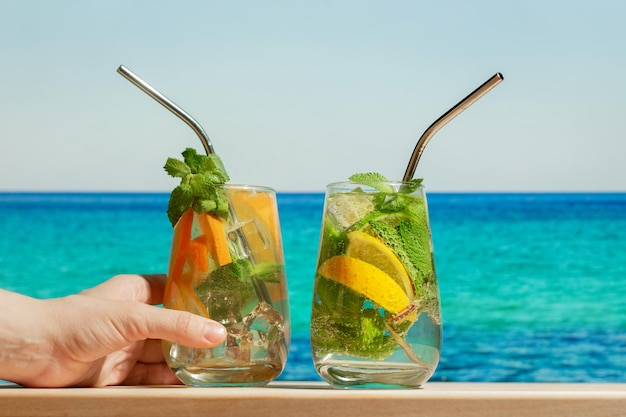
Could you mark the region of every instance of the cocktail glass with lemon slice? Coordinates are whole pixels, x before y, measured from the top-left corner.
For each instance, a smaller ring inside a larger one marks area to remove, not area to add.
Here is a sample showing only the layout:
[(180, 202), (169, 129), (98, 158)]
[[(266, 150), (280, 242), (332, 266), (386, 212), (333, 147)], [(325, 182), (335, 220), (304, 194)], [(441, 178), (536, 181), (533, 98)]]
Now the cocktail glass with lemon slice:
[(330, 184), (327, 188), (313, 300), (311, 326), (311, 344), (315, 368), (322, 378), (334, 386), (341, 387), (390, 388), (419, 387), (431, 377), (439, 361), (441, 342), (441, 320), (439, 294), (433, 259), (433, 253), (425, 193), (418, 181), (404, 182), (389, 182), (375, 175), (353, 176), (356, 181)]
[(429, 126), (416, 144), (401, 182), (390, 181), (376, 173), (360, 174), (350, 177), (351, 182), (329, 184), (327, 189), (313, 300), (311, 326), (311, 344), (315, 368), (322, 378), (337, 387), (419, 387), (431, 377), (439, 361), (441, 341), (441, 312), (425, 193), (420, 181), (413, 178), (418, 162), (426, 145), (437, 131), (502, 81), (502, 74), (496, 73)]

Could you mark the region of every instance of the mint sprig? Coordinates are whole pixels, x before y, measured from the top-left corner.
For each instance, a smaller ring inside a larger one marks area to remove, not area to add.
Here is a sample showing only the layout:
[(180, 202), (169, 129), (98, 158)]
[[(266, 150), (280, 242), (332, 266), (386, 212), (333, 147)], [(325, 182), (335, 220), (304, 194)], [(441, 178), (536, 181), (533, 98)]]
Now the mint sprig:
[(382, 174), (371, 172), (366, 173), (358, 173), (349, 177), (349, 181), (359, 184), (365, 185), (373, 188), (381, 192), (388, 193), (393, 193), (393, 188), (389, 184), (385, 184), (389, 181)]
[(206, 155), (198, 154), (194, 148), (187, 148), (182, 154), (184, 159), (168, 158), (164, 167), (165, 171), (172, 177), (181, 178), (181, 182), (171, 193), (168, 205), (167, 212), (170, 222), (174, 226), (184, 212), (191, 207), (196, 213), (214, 213), (224, 218), (228, 217), (228, 200), (220, 186), (228, 181), (229, 177), (220, 158), (215, 154)]
[[(358, 173), (349, 177), (349, 181), (359, 184), (365, 185), (375, 189), (383, 193), (388, 193), (390, 194), (394, 192), (393, 188), (387, 183), (389, 182), (387, 178), (381, 174), (373, 172), (369, 172), (367, 173)], [(407, 182), (400, 188), (399, 192), (403, 194), (409, 194), (415, 191), (420, 186), (424, 179), (418, 178), (420, 179), (413, 179)]]

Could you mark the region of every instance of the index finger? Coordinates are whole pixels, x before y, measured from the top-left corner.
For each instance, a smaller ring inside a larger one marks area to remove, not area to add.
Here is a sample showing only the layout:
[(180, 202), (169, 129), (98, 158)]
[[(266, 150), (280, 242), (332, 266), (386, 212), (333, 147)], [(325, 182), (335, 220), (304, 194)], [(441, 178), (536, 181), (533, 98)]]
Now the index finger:
[(136, 301), (153, 305), (162, 304), (166, 278), (165, 274), (124, 274), (118, 275), (92, 288), (82, 291), (82, 294), (94, 297), (116, 300)]

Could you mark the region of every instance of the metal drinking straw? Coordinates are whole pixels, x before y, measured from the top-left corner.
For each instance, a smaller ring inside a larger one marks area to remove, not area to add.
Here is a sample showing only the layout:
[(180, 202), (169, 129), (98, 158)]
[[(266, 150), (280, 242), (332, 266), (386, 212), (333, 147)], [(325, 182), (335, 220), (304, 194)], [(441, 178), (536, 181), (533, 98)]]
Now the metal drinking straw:
[(191, 127), (200, 139), (207, 155), (215, 152), (208, 136), (200, 124), (192, 117), (181, 108), (150, 85), (130, 70), (121, 64), (117, 70), (118, 74), (119, 73), (132, 83), (150, 96), (169, 110)]
[(429, 126), (419, 139), (414, 149), (404, 175), (403, 181), (408, 181), (413, 178), (417, 165), (426, 145), (436, 132), (488, 92), (503, 80), (502, 73), (497, 73), (454, 106)]
[[(165, 107), (191, 127), (198, 136), (204, 148), (207, 155), (215, 153), (213, 146), (208, 136), (200, 124), (191, 116), (181, 108), (142, 79), (137, 75), (121, 64), (116, 71), (124, 77)], [(272, 302), (266, 287), (262, 281), (254, 277), (253, 281), (253, 285), (259, 299), (266, 302), (271, 306)], [(250, 256), (250, 260), (254, 263), (250, 248), (246, 237), (238, 227), (235, 232), (239, 238), (245, 252)], [(229, 210), (234, 223), (237, 223), (237, 216), (229, 203)]]

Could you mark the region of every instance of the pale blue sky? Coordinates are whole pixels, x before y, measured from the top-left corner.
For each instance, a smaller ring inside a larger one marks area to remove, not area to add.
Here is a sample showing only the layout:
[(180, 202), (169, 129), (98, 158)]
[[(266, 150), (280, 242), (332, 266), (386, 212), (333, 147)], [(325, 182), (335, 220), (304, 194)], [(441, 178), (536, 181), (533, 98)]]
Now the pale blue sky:
[(115, 72), (120, 63), (129, 67), (191, 114), (205, 127), (234, 182), (268, 185), (280, 191), (322, 191), (327, 183), (345, 179), (354, 172), (378, 171), (390, 178), (400, 179), (419, 135), (438, 117), (493, 74), (501, 71), (506, 80), (441, 130), (427, 147), (416, 173), (431, 191), (626, 191), (626, 52), (626, 1), (307, 1), (10, 1), (0, 0), (0, 190), (38, 191), (169, 191), (176, 183), (161, 170), (165, 160), (190, 146), (202, 149), (197, 137), (186, 125)]

